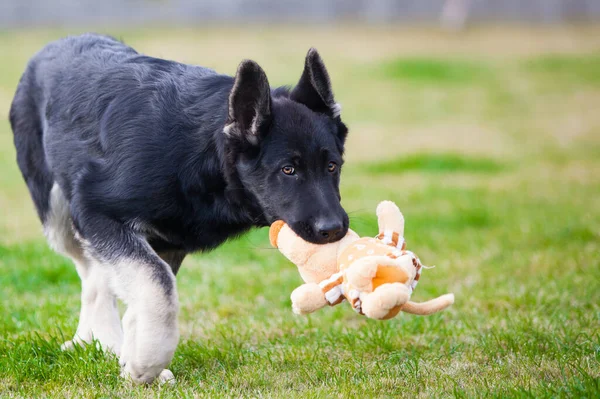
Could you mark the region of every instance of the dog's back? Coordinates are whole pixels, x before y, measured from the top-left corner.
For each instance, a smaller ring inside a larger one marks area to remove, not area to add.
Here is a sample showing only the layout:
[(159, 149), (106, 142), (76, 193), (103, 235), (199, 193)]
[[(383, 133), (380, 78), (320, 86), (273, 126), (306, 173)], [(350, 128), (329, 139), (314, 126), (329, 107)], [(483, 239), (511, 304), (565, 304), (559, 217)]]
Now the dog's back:
[[(60, 185), (66, 197), (70, 198), (75, 176), (93, 159), (103, 157), (107, 151), (118, 152), (125, 144), (133, 147), (136, 135), (132, 130), (154, 125), (157, 131), (166, 121), (181, 125), (181, 108), (187, 106), (179, 101), (182, 97), (177, 91), (186, 89), (181, 81), (187, 74), (196, 77), (216, 75), (214, 71), (141, 55), (131, 48), (110, 37), (92, 34), (65, 38), (49, 44), (30, 60), (18, 86), (10, 111), (10, 115), (19, 166), (28, 186), (40, 218), (44, 222), (49, 209), (49, 194), (54, 181)], [(221, 98), (226, 98), (229, 87), (223, 87)], [(152, 132), (148, 128), (145, 140), (151, 141)], [(124, 157), (131, 156), (131, 149), (121, 152)], [(160, 143), (155, 143), (162, 150), (166, 149)], [(111, 118), (103, 119), (109, 113)], [(114, 124), (121, 125), (115, 130)], [(118, 137), (113, 133), (118, 130)]]
[(10, 110), (10, 120), (14, 136), (14, 141), (17, 151), (17, 162), (29, 189), (40, 218), (44, 223), (49, 209), (49, 196), (55, 177), (48, 163), (44, 142), (44, 132), (47, 125), (46, 117), (51, 115), (52, 101), (60, 101), (60, 93), (63, 92), (71, 101), (74, 96), (79, 96), (86, 86), (77, 85), (79, 79), (96, 79), (91, 72), (83, 68), (83, 63), (102, 62), (110, 56), (122, 58), (135, 52), (112, 38), (90, 34), (74, 37), (68, 37), (49, 44), (34, 56), (29, 62), (17, 88)]

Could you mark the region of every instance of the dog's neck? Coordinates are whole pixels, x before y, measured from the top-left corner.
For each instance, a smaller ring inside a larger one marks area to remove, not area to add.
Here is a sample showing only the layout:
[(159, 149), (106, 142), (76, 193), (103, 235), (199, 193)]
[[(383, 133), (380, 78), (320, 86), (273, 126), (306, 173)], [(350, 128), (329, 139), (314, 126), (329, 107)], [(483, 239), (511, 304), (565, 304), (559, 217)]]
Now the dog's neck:
[(228, 143), (225, 136), (221, 131), (216, 131), (213, 137), (213, 141), (217, 150), (216, 154), (219, 159), (219, 164), (222, 165), (222, 175), (225, 182), (224, 196), (229, 207), (240, 215), (241, 219), (247, 220), (251, 225), (251, 227), (263, 227), (269, 225), (265, 212), (262, 208), (259, 201), (253, 193), (245, 187), (237, 172), (236, 165), (235, 151), (230, 147), (231, 143)]
[[(180, 162), (185, 170), (180, 170), (180, 174), (185, 180), (183, 184), (195, 195), (200, 191), (199, 206), (209, 206), (214, 207), (212, 214), (219, 214), (224, 223), (250, 228), (255, 226), (260, 227), (268, 225), (264, 217), (264, 212), (254, 195), (244, 187), (236, 171), (235, 153), (229, 150), (226, 136), (223, 130), (227, 119), (229, 94), (233, 84), (233, 78), (221, 75), (216, 78), (215, 90), (207, 106), (206, 90), (201, 84), (203, 79), (198, 80), (199, 87), (190, 86), (186, 88), (183, 98), (189, 124), (183, 133), (186, 137), (185, 159)], [(208, 179), (210, 187), (205, 186)], [(197, 217), (203, 218), (202, 214)]]

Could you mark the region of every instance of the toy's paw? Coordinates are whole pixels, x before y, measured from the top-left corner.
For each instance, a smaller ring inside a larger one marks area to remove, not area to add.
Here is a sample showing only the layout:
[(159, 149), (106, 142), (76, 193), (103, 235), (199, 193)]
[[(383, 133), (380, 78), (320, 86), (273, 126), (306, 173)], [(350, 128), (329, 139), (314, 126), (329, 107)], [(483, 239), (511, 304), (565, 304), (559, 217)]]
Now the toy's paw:
[(326, 298), (319, 285), (315, 283), (308, 283), (297, 288), (291, 293), (292, 308), (293, 312), (300, 315), (311, 313), (326, 306), (327, 304)]
[(410, 298), (410, 294), (408, 289), (405, 285), (398, 283), (394, 283), (390, 284), (383, 284), (371, 293), (361, 297), (361, 307), (362, 311), (367, 317), (380, 320), (388, 319), (396, 315), (400, 309), (400, 306), (406, 303)]

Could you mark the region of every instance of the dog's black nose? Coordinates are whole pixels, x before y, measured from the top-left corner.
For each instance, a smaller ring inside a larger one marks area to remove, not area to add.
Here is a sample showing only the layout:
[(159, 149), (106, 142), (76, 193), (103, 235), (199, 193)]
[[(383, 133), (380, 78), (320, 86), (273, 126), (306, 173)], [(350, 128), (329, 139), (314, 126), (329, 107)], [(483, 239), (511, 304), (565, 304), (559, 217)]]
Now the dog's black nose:
[(328, 242), (333, 241), (339, 236), (343, 229), (343, 225), (341, 221), (325, 221), (317, 223), (317, 231), (319, 235), (323, 240)]

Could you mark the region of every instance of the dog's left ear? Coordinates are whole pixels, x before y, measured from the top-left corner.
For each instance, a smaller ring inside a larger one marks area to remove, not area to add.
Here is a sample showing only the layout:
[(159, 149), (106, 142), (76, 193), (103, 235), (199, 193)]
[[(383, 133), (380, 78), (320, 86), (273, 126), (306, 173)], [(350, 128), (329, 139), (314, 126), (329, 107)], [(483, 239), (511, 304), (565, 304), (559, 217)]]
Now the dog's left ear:
[(329, 76), (323, 61), (315, 48), (311, 48), (308, 52), (305, 61), (305, 67), (299, 82), (290, 94), (290, 99), (303, 104), (313, 111), (323, 113), (335, 118), (340, 117), (341, 106), (335, 102)]
[(262, 68), (255, 62), (251, 60), (244, 60), (239, 66), (236, 75), (233, 87), (230, 93), (229, 100), (229, 110), (224, 132), (229, 137), (243, 139), (254, 146), (259, 143), (261, 128), (270, 120), (271, 114), (271, 96), (269, 83), (266, 75)]

